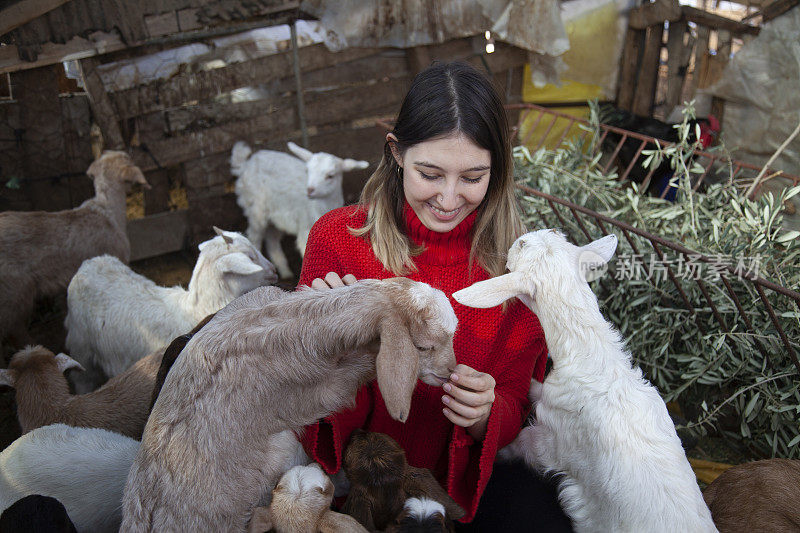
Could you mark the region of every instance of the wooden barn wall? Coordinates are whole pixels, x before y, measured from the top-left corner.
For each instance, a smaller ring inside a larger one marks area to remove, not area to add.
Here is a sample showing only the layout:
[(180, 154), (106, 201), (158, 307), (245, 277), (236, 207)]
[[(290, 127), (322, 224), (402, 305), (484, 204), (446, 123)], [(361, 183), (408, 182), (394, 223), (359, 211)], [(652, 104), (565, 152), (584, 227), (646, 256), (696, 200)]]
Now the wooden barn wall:
[[(89, 86), (89, 100), (82, 98), (84, 113), (90, 105), (105, 133), (119, 136), (154, 188), (144, 192), (144, 218), (129, 221), (133, 260), (180, 249), (187, 242), (195, 244), (212, 235), (212, 225), (234, 230), (245, 230), (246, 222), (233, 194), (233, 179), (228, 160), (233, 143), (242, 139), (256, 149), (266, 148), (286, 151), (286, 141), (302, 142), (292, 55), (292, 50), (212, 70), (193, 72), (189, 69), (170, 78), (115, 93)], [(320, 44), (298, 50), (309, 149), (369, 161), (370, 168), (345, 174), (345, 201), (355, 202), (364, 183), (380, 159), (385, 132), (375, 121), (395, 114), (422, 57), (424, 61), (463, 59), (492, 72), (498, 87), (511, 103), (521, 98), (522, 67), (527, 60), (527, 51), (500, 44), (492, 55), (476, 55), (479, 43), (468, 38), (413, 50), (387, 49), (350, 49), (334, 54)], [(80, 128), (74, 125), (77, 106), (62, 99), (59, 118), (50, 92), (47, 118), (28, 120), (35, 101), (26, 104), (21, 97), (12, 107), (0, 105), (0, 135), (4, 150), (13, 134), (8, 132), (24, 124), (26, 142), (37, 128), (51, 141), (35, 148), (22, 143), (26, 176), (46, 176), (55, 171), (50, 157), (31, 162), (55, 145), (63, 156), (56, 165), (75, 159), (70, 167), (82, 173), (91, 159), (88, 136), (89, 119), (83, 116)], [(74, 177), (60, 187), (49, 182), (52, 204), (32, 202), (26, 207), (51, 209), (66, 204), (65, 196), (86, 198), (72, 191)], [(231, 91), (252, 86), (260, 92), (257, 100), (236, 102)], [(188, 208), (176, 211), (170, 197), (177, 185), (185, 190)], [(44, 68), (11, 74), (18, 79), (46, 75)], [(111, 59), (99, 57), (91, 60), (102, 63)], [(8, 165), (20, 165), (12, 159)]]
[(44, 210), (51, 211), (73, 208), (94, 194), (91, 182), (84, 172), (92, 160), (92, 155), (89, 134), (91, 119), (89, 104), (85, 95), (59, 95), (60, 65), (15, 73), (11, 76), (14, 101), (0, 103), (0, 210)]

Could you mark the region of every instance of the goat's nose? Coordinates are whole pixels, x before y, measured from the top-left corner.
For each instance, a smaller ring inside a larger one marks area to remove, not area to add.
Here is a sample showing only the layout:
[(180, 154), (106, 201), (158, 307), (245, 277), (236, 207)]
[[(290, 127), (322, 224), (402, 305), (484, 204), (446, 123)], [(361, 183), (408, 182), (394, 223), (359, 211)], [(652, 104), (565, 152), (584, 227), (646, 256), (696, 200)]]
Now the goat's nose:
[(307, 194), (308, 196), (312, 196), (314, 194), (315, 190), (315, 188), (313, 187), (308, 187), (307, 190)]

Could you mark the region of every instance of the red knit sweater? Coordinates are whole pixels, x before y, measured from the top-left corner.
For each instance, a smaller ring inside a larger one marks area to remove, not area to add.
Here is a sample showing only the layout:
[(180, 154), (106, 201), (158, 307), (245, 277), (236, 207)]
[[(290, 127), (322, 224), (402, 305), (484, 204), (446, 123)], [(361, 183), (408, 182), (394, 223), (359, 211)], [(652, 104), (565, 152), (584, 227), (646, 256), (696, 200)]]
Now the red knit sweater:
[[(471, 280), (468, 275), (470, 232), (476, 217), (475, 212), (447, 234), (429, 231), (421, 222), (407, 203), (405, 213), (407, 234), (414, 242), (424, 244), (425, 252), (413, 258), (418, 271), (408, 274), (409, 278), (427, 283), (443, 291), (450, 298), (459, 322), (453, 342), (457, 362), (492, 375), (496, 381), (495, 396), (484, 440), (476, 443), (463, 427), (454, 426), (442, 413), (442, 389), (418, 382), (413, 397), (409, 416), (405, 424), (393, 420), (388, 413), (375, 381), (358, 391), (355, 408), (342, 411), (306, 428), (302, 441), (308, 455), (323, 466), (329, 474), (341, 469), (343, 450), (354, 428), (385, 433), (395, 439), (405, 451), (409, 464), (430, 469), (455, 501), (467, 511), (463, 522), (472, 521), (482, 493), (490, 476), (497, 451), (516, 437), (529, 407), (527, 397), (532, 373), (539, 381), (543, 380), (547, 353), (543, 332), (537, 318), (520, 302), (514, 301), (503, 314), (500, 306), (489, 309), (475, 309), (460, 305), (451, 298), (451, 293), (489, 277), (481, 267), (474, 263)], [(353, 206), (347, 206), (328, 213), (318, 220), (309, 234), (299, 284), (308, 286), (313, 279), (334, 271), (338, 275), (353, 274), (357, 279), (394, 277), (375, 257), (367, 239), (351, 236), (346, 227), (361, 227), (367, 215)]]

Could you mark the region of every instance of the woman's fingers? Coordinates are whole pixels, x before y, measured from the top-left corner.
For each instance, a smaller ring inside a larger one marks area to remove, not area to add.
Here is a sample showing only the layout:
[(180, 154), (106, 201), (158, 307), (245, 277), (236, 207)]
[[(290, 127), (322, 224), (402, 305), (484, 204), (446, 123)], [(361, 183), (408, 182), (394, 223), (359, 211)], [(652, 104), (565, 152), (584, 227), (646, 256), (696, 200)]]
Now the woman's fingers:
[(466, 365), (458, 364), (453, 371), (450, 377), (450, 382), (461, 388), (479, 392), (493, 390), (496, 384), (494, 378), (489, 374), (478, 371)]
[(442, 397), (443, 404), (449, 409), (469, 422), (474, 423), (483, 417), (490, 408), (491, 404), (483, 404), (477, 407), (468, 406), (446, 395)]
[(443, 389), (446, 393), (457, 401), (465, 405), (473, 407), (478, 407), (487, 404), (493, 403), (494, 399), (494, 393), (493, 389), (480, 392), (472, 391), (447, 383), (443, 385)]
[(330, 272), (323, 278), (315, 278), (311, 283), (311, 287), (317, 289), (325, 289), (345, 286), (355, 283), (357, 280), (355, 276), (351, 274), (346, 274), (343, 278), (334, 272)]

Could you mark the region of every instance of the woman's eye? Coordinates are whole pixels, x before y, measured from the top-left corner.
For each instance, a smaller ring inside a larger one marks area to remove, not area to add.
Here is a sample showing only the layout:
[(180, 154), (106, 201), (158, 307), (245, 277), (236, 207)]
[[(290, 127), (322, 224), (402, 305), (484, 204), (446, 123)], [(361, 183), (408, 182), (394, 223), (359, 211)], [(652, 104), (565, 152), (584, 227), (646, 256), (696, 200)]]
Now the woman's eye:
[(422, 177), (427, 180), (433, 180), (437, 179), (437, 176), (434, 176), (426, 174), (420, 171), (421, 172), (419, 172)]
[(465, 176), (461, 178), (466, 182), (469, 183), (476, 183), (480, 182), (483, 178), (483, 176), (475, 177), (469, 177)]

